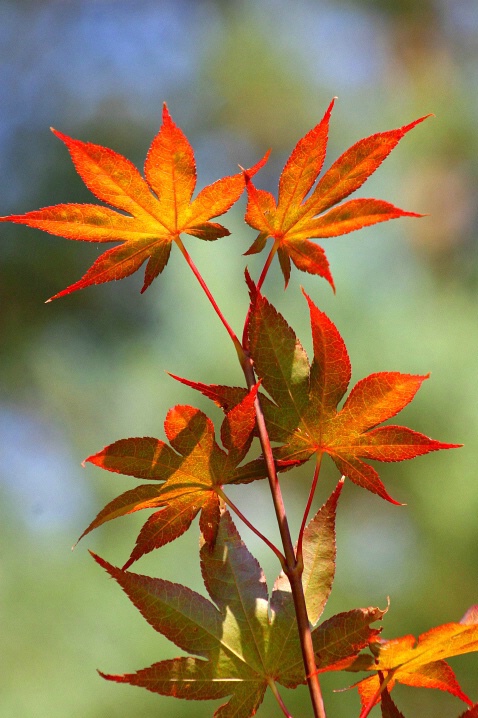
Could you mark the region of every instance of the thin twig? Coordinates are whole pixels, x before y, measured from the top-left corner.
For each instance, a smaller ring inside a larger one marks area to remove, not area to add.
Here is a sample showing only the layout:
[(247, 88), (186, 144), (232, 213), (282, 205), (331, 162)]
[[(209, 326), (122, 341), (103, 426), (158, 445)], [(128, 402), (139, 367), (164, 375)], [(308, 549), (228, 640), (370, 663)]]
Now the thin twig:
[(320, 471), (322, 457), (322, 453), (317, 455), (316, 465), (307, 503), (304, 513), (299, 533), (297, 545), (297, 559), (302, 562), (302, 551), (303, 537), (308, 517), (314, 496)]
[(280, 707), (286, 718), (293, 718), (289, 712), (278, 690), (275, 682), (273, 679), (269, 679), (268, 684)]
[(243, 522), (254, 533), (277, 555), (283, 569), (285, 565), (285, 558), (279, 549), (250, 522), (240, 510), (224, 492), (221, 488), (217, 488), (216, 490), (218, 494), (231, 509)]
[[(275, 510), (284, 551), (284, 571), (289, 580), (295, 609), (298, 630), (305, 672), (315, 718), (326, 718), (325, 710), (315, 660), (315, 653), (302, 582), (303, 565), (297, 561), (294, 549), (282, 494), (277, 474), (269, 436), (258, 394), (254, 403), (258, 433), (267, 470), (270, 489)], [(236, 335), (225, 318), (196, 266), (178, 236), (176, 242), (187, 262), (233, 342), (249, 389), (257, 383), (252, 360), (239, 341)], [(261, 276), (263, 281), (273, 256), (271, 251)]]
[(267, 274), (273, 258), (277, 251), (279, 245), (277, 241), (275, 241), (270, 251), (263, 268), (261, 274), (257, 283), (257, 290), (260, 291), (265, 279)]
[[(257, 291), (261, 291), (260, 290), (267, 274), (273, 258), (277, 250), (278, 245), (275, 241), (266, 260), (256, 287)], [(242, 345), (246, 350), (248, 347), (248, 334), (251, 310), (251, 306), (249, 305), (247, 312), (245, 321), (244, 325), (242, 341)]]
[(230, 325), (227, 321), (214, 298), (202, 276), (193, 261), (183, 244), (179, 236), (178, 236), (175, 241), (187, 262), (210, 302), (219, 318), (233, 342), (242, 367), (242, 365), (244, 358), (244, 350), (237, 336)]

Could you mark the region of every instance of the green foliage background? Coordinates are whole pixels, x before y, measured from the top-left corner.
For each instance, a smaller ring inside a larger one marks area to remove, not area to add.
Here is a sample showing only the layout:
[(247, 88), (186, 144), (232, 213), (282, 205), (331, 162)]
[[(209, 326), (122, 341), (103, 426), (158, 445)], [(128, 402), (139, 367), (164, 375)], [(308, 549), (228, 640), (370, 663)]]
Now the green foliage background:
[[(53, 203), (91, 201), (63, 146), (47, 131), (50, 124), (73, 136), (111, 146), (141, 166), (149, 143), (159, 127), (162, 100), (195, 146), (201, 185), (256, 161), (269, 146), (274, 153), (257, 184), (275, 191), (280, 170), (295, 141), (320, 119), (332, 95), (340, 96), (332, 120), (328, 164), (359, 137), (401, 125), (431, 111), (437, 115), (413, 131), (360, 192), (431, 216), (384, 225), (324, 242), (338, 290), (335, 298), (324, 281), (295, 273), (285, 296), (277, 267), (270, 274), (265, 290), (311, 349), (307, 313), (299, 285), (333, 318), (348, 344), (356, 380), (373, 371), (433, 372), (402, 422), (443, 441), (464, 442), (465, 448), (381, 468), (390, 493), (408, 506), (396, 508), (353, 486), (347, 486), (339, 512), (337, 581), (326, 615), (357, 606), (392, 604), (384, 625), (386, 637), (423, 631), (436, 624), (458, 619), (478, 597), (478, 487), (475, 464), (478, 455), (477, 190), (478, 170), (476, 80), (478, 45), (478, 14), (472, 1), (301, 0), (225, 1), (3, 0), (0, 4), (0, 132), (1, 214), (20, 213)], [(2, 225), (0, 260), (0, 718), (85, 718), (212, 715), (213, 703), (192, 705), (101, 682), (94, 669), (125, 673), (178, 652), (153, 632), (112, 582), (108, 582), (86, 554), (87, 545), (119, 565), (125, 560), (142, 517), (132, 517), (100, 529), (71, 554), (70, 547), (101, 506), (132, 481), (80, 466), (81, 459), (120, 437), (149, 435), (163, 437), (162, 421), (173, 403), (194, 403), (219, 420), (219, 414), (186, 387), (174, 383), (163, 370), (202, 381), (238, 383), (242, 377), (224, 332), (178, 253), (173, 255), (165, 274), (140, 298), (141, 276), (113, 285), (92, 288), (45, 306), (44, 300), (80, 277), (99, 250), (19, 227)], [(242, 223), (243, 202), (226, 219), (234, 235), (209, 246), (191, 238), (186, 244), (236, 329), (240, 328), (246, 305), (241, 256), (255, 235)], [(138, 563), (138, 568), (200, 589), (196, 531)], [(463, 707), (447, 696), (398, 687), (394, 695), (405, 716), (458, 716)], [(246, 513), (273, 537), (274, 518), (266, 487), (258, 484), (233, 495)], [(348, 685), (347, 675), (323, 678), (330, 718), (359, 715), (355, 694), (330, 694), (330, 688)], [(293, 524), (297, 525), (310, 477), (307, 468), (283, 478)], [(464, 688), (478, 702), (475, 654), (454, 662)], [(242, 526), (238, 528), (266, 569), (270, 585), (279, 568)], [(308, 714), (306, 692), (285, 694), (293, 715)], [(337, 477), (333, 466), (327, 465), (318, 502), (330, 492)], [(266, 718), (278, 715), (270, 697), (259, 713)], [(260, 260), (248, 262), (257, 277)]]

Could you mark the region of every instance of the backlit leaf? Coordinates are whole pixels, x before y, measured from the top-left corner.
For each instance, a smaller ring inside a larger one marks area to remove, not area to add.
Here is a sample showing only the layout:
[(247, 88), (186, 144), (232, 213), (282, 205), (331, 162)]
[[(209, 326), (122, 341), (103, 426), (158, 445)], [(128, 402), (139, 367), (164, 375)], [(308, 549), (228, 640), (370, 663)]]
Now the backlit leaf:
[(315, 625), (323, 612), (331, 590), (335, 572), (336, 547), (335, 534), (335, 522), (338, 499), (342, 490), (344, 482), (341, 478), (334, 492), (309, 523), (304, 532), (303, 547), (304, 572), (302, 578), (307, 609), (310, 622)]
[(263, 402), (263, 410), (271, 439), (283, 443), (274, 452), (277, 459), (284, 460), (306, 460), (315, 455), (329, 454), (341, 473), (357, 484), (396, 504), (388, 494), (376, 470), (363, 460), (398, 461), (412, 458), (433, 451), (457, 446), (436, 441), (407, 428), (398, 426), (377, 426), (398, 413), (412, 400), (426, 376), (386, 372), (372, 374), (355, 385), (341, 409), (336, 408), (348, 388), (351, 374), (350, 360), (343, 340), (335, 326), (313, 303), (305, 294), (310, 310), (314, 357), (311, 367), (301, 345), (292, 329), (266, 298), (256, 291), (253, 295), (249, 327), (249, 345), (256, 373), (273, 401)]
[[(230, 234), (226, 228), (209, 220), (225, 213), (239, 198), (244, 188), (244, 173), (239, 173), (223, 178), (204, 188), (192, 199), (196, 183), (196, 168), (193, 150), (184, 133), (176, 126), (164, 104), (162, 125), (147, 154), (144, 180), (130, 161), (112, 150), (95, 144), (82, 142), (55, 130), (54, 134), (65, 143), (78, 173), (90, 191), (101, 201), (128, 214), (121, 214), (107, 207), (90, 204), (62, 204), (0, 219), (37, 228), (68, 239), (95, 242), (123, 242), (99, 257), (81, 279), (56, 295), (52, 299), (65, 295), (87, 286), (121, 279), (134, 273), (147, 261), (142, 292), (162, 272), (168, 262), (172, 244), (184, 233), (206, 240), (214, 240)], [(267, 160), (267, 155), (246, 173), (252, 177)]]
[(215, 539), (219, 517), (220, 500), (218, 492), (225, 484), (244, 483), (267, 477), (265, 462), (258, 458), (240, 466), (248, 451), (255, 425), (254, 401), (258, 388), (256, 384), (227, 414), (221, 426), (222, 443), (226, 451), (217, 444), (213, 424), (203, 412), (190, 406), (176, 406), (168, 412), (165, 423), (165, 431), (171, 445), (153, 438), (133, 438), (118, 441), (85, 460), (110, 471), (161, 482), (154, 484), (145, 484), (122, 494), (108, 504), (89, 525), (80, 538), (107, 521), (143, 509), (160, 509), (149, 517), (140, 532), (134, 549), (125, 567), (129, 566), (143, 555), (177, 538), (185, 532), (200, 511), (201, 532), (212, 544)]
[(254, 188), (250, 174), (245, 173), (248, 198), (246, 221), (250, 226), (259, 231), (259, 235), (246, 254), (252, 254), (262, 251), (269, 236), (273, 238), (286, 286), (289, 280), (291, 259), (298, 269), (324, 277), (335, 288), (329, 266), (322, 248), (310, 242), (310, 238), (324, 238), (340, 235), (381, 222), (405, 216), (420, 217), (417, 213), (404, 211), (385, 201), (373, 199), (357, 199), (348, 201), (337, 207), (333, 207), (359, 188), (378, 167), (407, 132), (425, 119), (424, 117), (395, 130), (375, 134), (356, 143), (334, 162), (312, 189), (322, 169), (327, 145), (329, 121), (334, 102), (332, 100), (321, 122), (299, 141), (287, 161), (280, 178), (277, 204), (272, 193)]
[[(463, 692), (453, 671), (445, 659), (455, 656), (478, 651), (478, 622), (476, 622), (476, 607), (472, 607), (461, 622), (444, 624), (421, 634), (417, 639), (411, 634), (392, 640), (379, 639), (369, 645), (374, 657), (369, 658), (368, 665), (362, 661), (356, 665), (357, 670), (377, 671), (385, 678), (389, 678), (387, 689), (391, 691), (396, 682), (410, 686), (433, 688), (448, 692), (472, 706), (473, 702)], [(376, 673), (357, 684), (363, 706), (372, 700), (380, 685), (380, 676)]]
[[(213, 545), (203, 539), (201, 550), (201, 568), (206, 588), (213, 602), (179, 584), (135, 574), (115, 567), (93, 554), (94, 558), (118, 583), (151, 626), (192, 656), (185, 656), (160, 662), (132, 674), (116, 675), (100, 673), (107, 680), (139, 686), (161, 695), (198, 700), (231, 698), (214, 712), (215, 718), (247, 718), (254, 715), (269, 684), (278, 683), (291, 688), (305, 683), (304, 669), (289, 585), (282, 578), (277, 581), (269, 603), (267, 588), (263, 571), (242, 541), (228, 513), (224, 510), (219, 520), (216, 540)], [(328, 666), (339, 661), (350, 663), (377, 634), (377, 630), (369, 627), (384, 614), (378, 609), (358, 609), (334, 617), (314, 630), (313, 635), (321, 670), (328, 670)]]

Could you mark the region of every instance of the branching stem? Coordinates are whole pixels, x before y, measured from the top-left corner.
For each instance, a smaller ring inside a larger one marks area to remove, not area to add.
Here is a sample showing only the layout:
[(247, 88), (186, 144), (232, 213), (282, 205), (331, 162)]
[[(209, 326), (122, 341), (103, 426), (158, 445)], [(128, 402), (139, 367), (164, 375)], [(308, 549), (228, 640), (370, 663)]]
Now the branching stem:
[[(325, 710), (316, 668), (314, 649), (302, 582), (303, 564), (297, 560), (294, 549), (287, 517), (276, 469), (269, 437), (260, 401), (258, 394), (255, 401), (256, 416), (259, 438), (267, 468), (269, 483), (285, 555), (285, 564), (284, 571), (289, 580), (295, 609), (305, 671), (315, 718), (326, 718)], [(243, 367), (248, 387), (250, 390), (256, 382), (252, 361), (249, 356)]]
[[(303, 563), (297, 560), (291, 535), (270, 441), (258, 394), (254, 402), (258, 433), (267, 470), (270, 489), (284, 551), (283, 569), (289, 580), (295, 609), (298, 630), (305, 672), (315, 718), (326, 718), (324, 705), (318, 677), (311, 631), (302, 583)], [(243, 347), (219, 308), (212, 294), (179, 237), (175, 240), (178, 246), (233, 342), (249, 389), (256, 385), (256, 380), (252, 359)], [(274, 245), (264, 267), (261, 276), (263, 282), (276, 249)]]
[(264, 542), (277, 556), (283, 568), (285, 567), (285, 558), (279, 549), (250, 522), (240, 510), (224, 492), (221, 488), (217, 488), (216, 490), (218, 494), (235, 514), (242, 520), (244, 524)]

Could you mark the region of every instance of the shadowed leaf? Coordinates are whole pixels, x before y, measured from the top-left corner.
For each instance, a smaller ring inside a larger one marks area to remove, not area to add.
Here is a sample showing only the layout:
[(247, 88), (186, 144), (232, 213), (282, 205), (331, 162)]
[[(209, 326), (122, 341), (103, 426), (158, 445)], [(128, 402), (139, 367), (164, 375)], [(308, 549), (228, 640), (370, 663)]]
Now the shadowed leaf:
[(388, 691), (386, 689), (381, 696), (381, 706), (382, 718), (405, 718), (403, 714), (399, 711), (392, 699)]
[[(201, 549), (201, 568), (205, 586), (214, 604), (199, 594), (176, 583), (131, 573), (113, 566), (94, 554), (94, 558), (118, 583), (151, 626), (192, 656), (163, 661), (135, 673), (122, 675), (100, 674), (108, 680), (143, 687), (158, 694), (193, 700), (231, 698), (214, 713), (215, 718), (247, 718), (254, 715), (262, 700), (267, 687), (275, 682), (291, 688), (305, 682), (302, 658), (290, 588), (279, 580), (269, 602), (263, 570), (242, 541), (227, 511), (223, 511), (219, 520), (216, 540), (213, 546), (203, 539)], [(349, 664), (378, 632), (368, 624), (380, 619), (383, 613), (377, 609), (359, 609), (334, 617), (314, 630), (314, 643), (317, 647), (321, 670), (325, 671), (332, 662), (343, 661)]]

